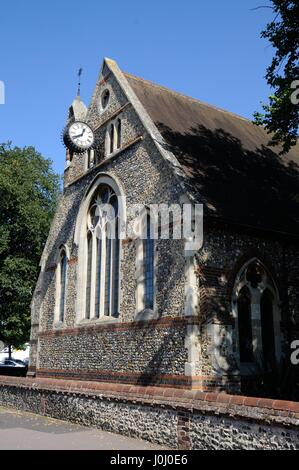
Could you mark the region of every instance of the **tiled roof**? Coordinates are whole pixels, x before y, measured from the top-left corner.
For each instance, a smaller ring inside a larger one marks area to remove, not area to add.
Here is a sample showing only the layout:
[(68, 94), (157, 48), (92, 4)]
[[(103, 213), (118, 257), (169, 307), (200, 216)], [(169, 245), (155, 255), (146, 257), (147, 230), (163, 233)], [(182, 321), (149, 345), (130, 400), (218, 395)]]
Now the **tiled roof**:
[(205, 205), (205, 212), (230, 222), (280, 232), (290, 233), (299, 237), (299, 144), (290, 151), (288, 155), (278, 156), (279, 149), (268, 146), (269, 136), (263, 128), (253, 125), (249, 120), (183, 95), (129, 74), (125, 74), (130, 85), (164, 138), (167, 148), (175, 154), (184, 171), (191, 189)]

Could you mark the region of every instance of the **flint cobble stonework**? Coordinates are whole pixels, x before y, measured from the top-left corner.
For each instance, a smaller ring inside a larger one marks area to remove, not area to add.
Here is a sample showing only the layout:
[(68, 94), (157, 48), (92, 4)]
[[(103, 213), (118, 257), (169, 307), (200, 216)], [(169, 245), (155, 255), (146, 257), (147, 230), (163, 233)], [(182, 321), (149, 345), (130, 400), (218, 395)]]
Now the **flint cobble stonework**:
[(299, 450), (299, 404), (288, 402), (200, 392), (164, 388), (146, 387), (124, 385), (44, 379), (22, 379), (7, 377), (0, 377), (0, 405), (7, 406), (81, 424), (146, 440), (176, 449), (235, 450), (274, 450), (278, 449)]
[(108, 379), (118, 373), (122, 373), (124, 378), (134, 374), (138, 374), (140, 383), (150, 375), (154, 381), (156, 374), (184, 374), (184, 364), (187, 360), (187, 353), (184, 343), (186, 325), (170, 319), (168, 323), (162, 325), (158, 322), (130, 324), (99, 325), (62, 331), (53, 334), (49, 333), (40, 336), (39, 369), (50, 372), (52, 368), (58, 376), (69, 371), (70, 375), (76, 371), (76, 376), (99, 372), (98, 377), (106, 373)]
[(197, 449), (214, 450), (279, 450), (283, 449), (288, 450), (299, 450), (299, 437), (298, 430), (294, 431), (278, 426), (272, 427), (265, 424), (255, 424), (230, 418), (226, 418), (211, 416), (199, 416), (197, 415), (192, 418), (190, 425), (190, 438), (193, 448)]

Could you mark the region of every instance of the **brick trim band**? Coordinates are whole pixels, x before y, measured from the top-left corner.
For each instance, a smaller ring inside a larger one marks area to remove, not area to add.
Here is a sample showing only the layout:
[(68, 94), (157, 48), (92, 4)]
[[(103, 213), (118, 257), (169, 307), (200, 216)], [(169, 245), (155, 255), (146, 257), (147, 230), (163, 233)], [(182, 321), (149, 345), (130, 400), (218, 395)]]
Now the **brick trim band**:
[(90, 381), (105, 382), (149, 386), (171, 386), (176, 388), (195, 389), (207, 390), (208, 389), (223, 388), (223, 384), (230, 382), (234, 383), (240, 379), (236, 376), (230, 376), (222, 377), (220, 381), (219, 378), (211, 376), (189, 376), (174, 374), (161, 374), (157, 375), (151, 374), (120, 372), (115, 372), (103, 370), (94, 371), (77, 369), (77, 370), (36, 369), (36, 376), (40, 378), (55, 378), (82, 381)]

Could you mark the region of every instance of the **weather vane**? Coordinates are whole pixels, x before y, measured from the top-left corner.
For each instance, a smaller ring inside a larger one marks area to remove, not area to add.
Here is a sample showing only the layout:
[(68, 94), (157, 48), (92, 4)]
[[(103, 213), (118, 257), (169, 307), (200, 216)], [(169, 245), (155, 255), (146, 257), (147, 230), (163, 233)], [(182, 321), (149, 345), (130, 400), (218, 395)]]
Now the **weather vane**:
[(78, 87), (77, 96), (81, 97), (80, 96), (81, 82), (81, 77), (83, 69), (80, 66), (78, 73)]

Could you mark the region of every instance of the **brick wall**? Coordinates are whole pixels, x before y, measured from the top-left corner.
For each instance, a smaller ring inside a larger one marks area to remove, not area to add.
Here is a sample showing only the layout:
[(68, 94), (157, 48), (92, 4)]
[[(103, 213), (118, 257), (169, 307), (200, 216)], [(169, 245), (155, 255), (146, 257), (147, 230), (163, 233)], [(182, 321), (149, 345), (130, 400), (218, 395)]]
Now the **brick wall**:
[(187, 449), (299, 449), (299, 403), (239, 396), (159, 387), (150, 387), (78, 381), (0, 377), (0, 405), (12, 407), (90, 426), (130, 436), (144, 439), (173, 448)]

